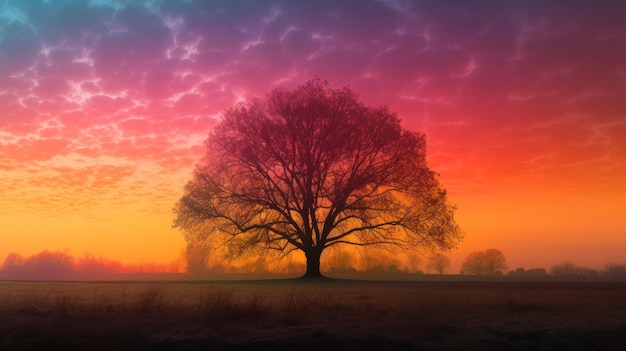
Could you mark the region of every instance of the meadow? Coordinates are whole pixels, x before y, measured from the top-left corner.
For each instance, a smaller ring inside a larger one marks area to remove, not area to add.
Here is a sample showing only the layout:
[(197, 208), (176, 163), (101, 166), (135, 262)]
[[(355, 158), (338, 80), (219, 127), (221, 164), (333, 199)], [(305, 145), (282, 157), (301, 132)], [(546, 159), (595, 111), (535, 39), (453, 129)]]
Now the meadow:
[(296, 280), (226, 281), (84, 282), (34, 282), (0, 281), (0, 350), (235, 350), (267, 348), (312, 350), (323, 349), (368, 350), (374, 349), (529, 350), (626, 350), (626, 282), (437, 281), (407, 282), (330, 280), (306, 281)]

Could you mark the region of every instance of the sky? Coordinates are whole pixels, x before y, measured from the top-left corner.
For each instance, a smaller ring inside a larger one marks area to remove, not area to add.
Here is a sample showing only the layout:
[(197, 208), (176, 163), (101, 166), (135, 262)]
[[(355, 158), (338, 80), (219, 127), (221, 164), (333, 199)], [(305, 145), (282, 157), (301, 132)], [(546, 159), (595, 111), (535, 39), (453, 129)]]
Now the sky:
[(313, 1), (224, 1), (0, 0), (0, 260), (12, 251), (28, 255), (45, 250), (70, 250), (75, 256), (86, 252), (125, 262), (168, 262), (179, 256), (185, 244), (181, 233), (172, 227), (172, 208), (204, 152), (202, 144), (227, 107), (259, 97), (278, 87), (293, 88), (317, 76), (337, 88), (349, 85), (367, 105), (386, 105), (401, 117), (405, 128), (427, 134), (429, 166), (438, 172), (451, 202), (457, 205), (457, 221), (467, 235), (458, 248), (449, 253), (455, 270), (469, 252), (497, 247), (506, 255), (510, 267), (546, 267), (564, 260), (600, 269), (607, 262), (626, 263), (626, 21), (626, 4), (615, 1), (418, 1), (389, 0)]

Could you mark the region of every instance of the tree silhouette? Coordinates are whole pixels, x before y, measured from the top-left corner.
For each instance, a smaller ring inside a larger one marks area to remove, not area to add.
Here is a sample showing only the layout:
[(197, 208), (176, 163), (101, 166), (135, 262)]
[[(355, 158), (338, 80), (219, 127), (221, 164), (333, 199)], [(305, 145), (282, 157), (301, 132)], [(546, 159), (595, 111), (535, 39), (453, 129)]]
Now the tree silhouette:
[(28, 257), (20, 268), (20, 277), (27, 279), (40, 279), (51, 280), (71, 278), (74, 272), (74, 258), (66, 251), (49, 251), (45, 250), (37, 254)]
[(501, 274), (507, 267), (505, 255), (500, 250), (494, 249), (490, 249), (483, 251), (471, 252), (466, 258), (462, 266), (462, 270), (465, 274), (476, 275), (487, 275), (491, 276)]
[(421, 271), (420, 267), (422, 264), (423, 259), (423, 255), (420, 253), (413, 250), (414, 251), (409, 251), (406, 253), (407, 259), (407, 263), (406, 270), (409, 272), (414, 273), (418, 273), (423, 274), (423, 271)]
[(443, 275), (447, 269), (451, 266), (451, 262), (450, 258), (445, 255), (441, 253), (436, 253), (428, 258), (428, 270), (434, 272), (440, 275)]
[(22, 255), (15, 253), (12, 253), (8, 254), (4, 261), (2, 266), (0, 269), (4, 271), (14, 271), (20, 268), (24, 263), (25, 259)]
[(613, 278), (626, 278), (626, 263), (623, 264), (609, 263), (605, 266), (604, 274), (605, 276)]
[(103, 275), (115, 273), (120, 273), (124, 271), (124, 267), (123, 264), (117, 261), (111, 260), (101, 257), (97, 257), (88, 253), (84, 253), (82, 258), (77, 259), (75, 265), (74, 270), (83, 278), (88, 278), (103, 277)]
[(428, 166), (426, 160), (426, 144), (424, 135), (402, 129), (398, 116), (386, 108), (365, 106), (349, 88), (334, 90), (321, 80), (315, 79), (292, 91), (280, 88), (269, 93), (266, 99), (239, 104), (225, 112), (221, 121), (205, 142), (207, 153), (197, 167), (191, 181), (186, 185), (184, 194), (176, 205), (174, 226), (182, 229), (187, 239), (221, 241), (240, 254), (259, 247), (287, 254), (294, 250), (301, 250), (307, 258), (306, 277), (320, 277), (320, 257), (323, 250), (334, 245), (380, 245), (390, 247), (430, 246), (445, 249), (456, 246), (462, 236), (453, 218), (454, 208), (448, 204), (445, 191), (439, 185), (436, 174)]
[(572, 262), (567, 260), (565, 260), (561, 262), (561, 263), (553, 265), (550, 269), (550, 274), (558, 276), (571, 276), (580, 275), (578, 274), (579, 270), (579, 267), (577, 266)]
[(384, 250), (370, 247), (360, 250), (360, 266), (363, 271), (376, 273), (387, 272), (395, 272), (399, 271), (400, 262), (397, 257)]
[(26, 259), (22, 255), (15, 253), (10, 253), (5, 259), (0, 269), (0, 273), (4, 273), (5, 277), (9, 279), (19, 279), (22, 267)]
[(591, 268), (579, 266), (567, 260), (555, 265), (550, 268), (550, 274), (556, 276), (583, 276), (594, 277), (598, 275), (597, 271)]
[(355, 266), (355, 259), (350, 251), (346, 250), (342, 246), (338, 245), (339, 246), (334, 246), (325, 251), (324, 261), (328, 271), (335, 272), (347, 272), (356, 271)]
[(185, 252), (184, 256), (186, 263), (186, 271), (191, 275), (196, 277), (204, 275), (208, 271), (209, 259), (211, 254), (211, 250), (208, 246), (194, 245), (188, 242)]
[(494, 249), (488, 249), (484, 251), (486, 274), (491, 276), (503, 273), (503, 271), (507, 269), (507, 265), (505, 256), (500, 250)]

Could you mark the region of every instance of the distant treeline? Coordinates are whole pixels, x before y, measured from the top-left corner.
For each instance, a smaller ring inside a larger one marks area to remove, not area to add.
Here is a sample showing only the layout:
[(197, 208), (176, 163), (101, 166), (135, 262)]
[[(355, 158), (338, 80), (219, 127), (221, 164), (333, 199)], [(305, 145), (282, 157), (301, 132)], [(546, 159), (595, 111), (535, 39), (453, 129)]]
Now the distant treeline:
[(577, 265), (569, 261), (564, 261), (551, 267), (550, 274), (554, 276), (581, 276), (592, 277), (603, 276), (617, 278), (626, 278), (626, 263), (619, 264), (613, 263), (609, 263), (605, 265), (604, 269), (599, 271), (594, 269)]
[(620, 264), (610, 263), (606, 264), (603, 270), (598, 270), (591, 268), (577, 265), (567, 260), (555, 265), (554, 265), (548, 270), (541, 268), (526, 269), (522, 267), (510, 271), (505, 275), (508, 277), (571, 277), (603, 278), (602, 277), (618, 279), (626, 279), (626, 263)]
[(530, 278), (553, 277), (582, 277), (589, 278), (602, 277), (614, 279), (626, 279), (626, 263), (620, 264), (610, 263), (605, 265), (604, 270), (598, 270), (578, 265), (566, 260), (552, 266), (548, 271), (544, 268), (535, 268), (527, 269), (520, 267), (505, 273), (508, 267), (505, 256), (500, 250), (491, 248), (483, 251), (470, 252), (465, 259), (462, 265), (460, 274), (470, 276), (484, 276), (495, 277), (502, 276), (522, 278), (526, 277)]
[[(0, 267), (0, 279), (23, 280), (121, 280), (130, 275), (144, 279), (166, 279), (209, 278), (213, 276), (220, 276), (244, 274), (273, 274), (292, 275), (304, 272), (304, 262), (289, 257), (281, 260), (274, 260), (265, 256), (254, 256), (242, 261), (231, 262), (209, 250), (193, 250), (188, 247), (178, 259), (166, 264), (156, 263), (126, 264), (113, 260), (86, 254), (78, 258), (73, 256), (67, 251), (45, 251), (29, 256), (12, 253), (7, 256)], [(450, 261), (448, 257), (440, 253), (424, 257), (405, 253), (403, 259), (385, 252), (365, 251), (359, 254), (349, 251), (330, 250), (322, 263), (323, 271), (332, 275), (371, 274), (378, 276), (387, 275), (397, 277), (404, 275), (419, 276), (427, 273), (440, 275), (449, 273)], [(601, 270), (579, 266), (567, 260), (548, 268), (529, 268), (519, 267), (506, 273), (501, 269), (476, 269), (470, 270), (466, 268), (477, 268), (476, 264), (467, 266), (467, 258), (462, 275), (519, 278), (538, 278), (561, 277), (626, 279), (626, 263), (621, 264), (609, 263)], [(498, 250), (485, 250), (477, 253), (490, 253)], [(468, 258), (477, 258), (471, 253)], [(503, 262), (499, 267), (507, 267)]]
[(118, 276), (125, 273), (176, 273), (180, 271), (180, 265), (176, 262), (165, 264), (152, 263), (126, 264), (113, 260), (86, 254), (82, 257), (76, 258), (66, 251), (45, 251), (26, 257), (16, 253), (8, 254), (0, 268), (0, 278), (20, 280), (55, 280), (84, 279), (106, 279)]

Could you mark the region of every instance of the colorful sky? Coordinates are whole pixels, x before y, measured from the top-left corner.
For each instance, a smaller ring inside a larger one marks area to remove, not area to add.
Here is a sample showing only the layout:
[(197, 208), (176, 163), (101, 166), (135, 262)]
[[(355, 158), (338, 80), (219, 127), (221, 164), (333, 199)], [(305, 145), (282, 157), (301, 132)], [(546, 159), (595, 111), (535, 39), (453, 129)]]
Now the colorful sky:
[(504, 252), (511, 267), (547, 267), (564, 259), (600, 269), (607, 262), (626, 262), (626, 5), (616, 1), (361, 1), (113, 1), (109, 0), (43, 1), (0, 0), (0, 260), (11, 251), (28, 255), (44, 250), (70, 250), (75, 256), (87, 252), (126, 262), (169, 261), (177, 257), (184, 245), (181, 233), (171, 228), (173, 208), (203, 151), (202, 143), (226, 107), (260, 96), (279, 86), (294, 87), (318, 75), (335, 87), (350, 85), (368, 105), (387, 105), (402, 117), (405, 128), (427, 133), (430, 163), (458, 209), (457, 218), (467, 238), (451, 255), (455, 268), (469, 251), (497, 248)]

